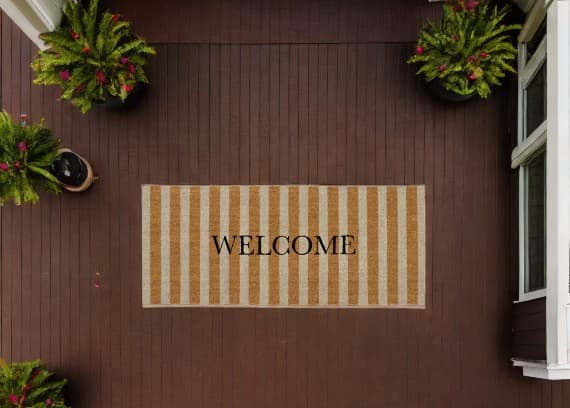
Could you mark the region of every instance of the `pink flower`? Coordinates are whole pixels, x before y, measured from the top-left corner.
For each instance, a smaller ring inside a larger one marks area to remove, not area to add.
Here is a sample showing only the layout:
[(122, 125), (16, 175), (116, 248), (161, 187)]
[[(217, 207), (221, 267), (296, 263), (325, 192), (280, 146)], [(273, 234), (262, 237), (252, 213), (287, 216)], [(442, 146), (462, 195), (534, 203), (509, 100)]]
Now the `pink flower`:
[(69, 70), (65, 70), (60, 73), (61, 80), (68, 81), (70, 77), (70, 75)]
[(75, 31), (71, 31), (71, 35), (72, 39), (76, 40), (79, 39), (80, 35), (76, 32)]
[(484, 59), (489, 57), (491, 55), (485, 52), (481, 52), (479, 55), (480, 58)]
[(90, 47), (87, 45), (86, 44), (83, 48), (83, 50), (82, 50), (85, 55), (89, 54), (90, 50)]
[(19, 402), (18, 396), (14, 394), (10, 394), (9, 399), (10, 403), (14, 405), (18, 405), (18, 400)]
[(99, 289), (101, 286), (99, 282), (95, 282), (94, 285), (95, 288)]
[(134, 74), (135, 72), (135, 66), (133, 64), (129, 64), (129, 68), (128, 66), (130, 73)]
[(27, 144), (23, 141), (21, 141), (17, 143), (17, 147), (20, 152), (26, 152), (27, 150)]
[(474, 73), (472, 73), (468, 76), (469, 80), (473, 81), (477, 79), (478, 78), (476, 74)]
[(105, 76), (103, 72), (99, 70), (97, 70), (96, 73), (96, 78), (99, 83), (99, 84), (103, 84), (105, 81)]
[(19, 161), (15, 161), (14, 163), (14, 167), (17, 169), (20, 169), (21, 167), (21, 165)]
[(478, 6), (479, 2), (477, 1), (469, 1), (467, 4), (466, 8), (469, 10), (473, 10), (474, 9)]
[(425, 49), (421, 46), (420, 45), (416, 46), (416, 54), (420, 55), (423, 54), (424, 50)]
[(53, 405), (53, 400), (51, 398), (47, 398), (45, 401), (45, 405), (48, 406), (48, 407)]
[(9, 167), (8, 163), (4, 162), (2, 163), (0, 163), (0, 171), (6, 171), (10, 168)]
[(126, 57), (121, 57), (121, 62), (124, 66), (125, 65), (129, 62), (129, 59)]
[(118, 14), (113, 14), (111, 18), (114, 23), (115, 21), (115, 23), (119, 21), (120, 17), (120, 15)]
[(476, 57), (474, 55), (470, 55), (468, 58), (468, 61), (472, 63), (475, 61)]
[(126, 84), (124, 86), (123, 84), (123, 89), (126, 93), (130, 93), (131, 92), (133, 88), (130, 86)]
[(439, 66), (439, 72), (444, 72), (446, 68), (446, 64), (443, 64)]

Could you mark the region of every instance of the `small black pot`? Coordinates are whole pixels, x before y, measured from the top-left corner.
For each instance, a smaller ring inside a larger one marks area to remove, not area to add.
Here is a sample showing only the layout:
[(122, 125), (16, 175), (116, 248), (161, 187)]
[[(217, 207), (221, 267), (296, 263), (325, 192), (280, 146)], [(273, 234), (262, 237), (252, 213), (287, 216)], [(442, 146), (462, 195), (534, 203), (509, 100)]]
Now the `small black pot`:
[(90, 164), (82, 157), (68, 149), (61, 149), (60, 154), (54, 163), (53, 168), (53, 173), (60, 182), (63, 188), (69, 191), (76, 192), (87, 190), (93, 183), (95, 178)]
[(110, 96), (104, 102), (98, 101), (94, 101), (92, 106), (112, 109), (123, 108), (129, 108), (135, 106), (139, 101), (146, 90), (148, 84), (142, 83), (136, 83), (132, 90), (124, 102), (123, 102), (119, 96)]
[(437, 78), (431, 81), (426, 82), (426, 86), (431, 94), (441, 100), (448, 102), (457, 103), (466, 101), (471, 99), (475, 96), (475, 92), (467, 95), (461, 95), (454, 92), (446, 89), (443, 85), (440, 79)]

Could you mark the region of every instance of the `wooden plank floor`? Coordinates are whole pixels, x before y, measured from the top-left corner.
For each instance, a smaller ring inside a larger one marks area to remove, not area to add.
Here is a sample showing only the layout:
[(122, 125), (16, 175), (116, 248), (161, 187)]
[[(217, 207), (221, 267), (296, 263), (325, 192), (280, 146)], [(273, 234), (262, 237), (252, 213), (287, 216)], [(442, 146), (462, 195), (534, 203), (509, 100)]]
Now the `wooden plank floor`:
[(329, 0), (325, 1), (309, 0), (168, 0), (168, 10), (158, 10), (154, 2), (150, 0), (102, 0), (112, 10), (118, 10), (135, 25), (137, 32), (155, 42), (168, 43), (189, 43), (280, 44), (391, 42), (416, 41), (418, 29), (426, 18), (436, 16), (440, 10), (440, 5), (430, 5), (428, 1), (408, 0), (391, 1), (387, 0)]
[[(157, 43), (158, 55), (149, 66), (152, 87), (136, 109), (121, 111), (94, 110), (85, 117), (69, 105), (56, 101), (58, 90), (32, 86), (29, 64), (37, 50), (4, 15), (1, 20), (2, 107), (16, 116), (23, 111), (36, 121), (43, 117), (65, 144), (90, 160), (101, 180), (90, 192), (78, 195), (43, 196), (37, 207), (5, 206), (1, 212), (1, 251), (0, 354), (10, 361), (40, 357), (54, 370), (69, 378), (73, 407), (261, 407), (562, 407), (570, 394), (568, 383), (528, 380), (510, 365), (510, 316), (514, 268), (513, 177), (508, 165), (515, 121), (507, 87), (486, 100), (450, 106), (431, 100), (405, 60), (411, 49), (408, 20), (402, 33), (383, 29), (372, 41), (354, 42), (360, 38), (340, 34), (352, 25), (338, 25), (337, 42), (306, 32), (288, 42), (281, 32), (279, 42), (252, 34), (248, 41), (221, 41), (226, 37), (195, 39), (176, 34), (182, 23), (172, 13), (185, 5), (160, 8), (152, 20), (131, 1), (119, 1), (126, 15), (140, 16), (148, 39)], [(140, 185), (144, 183), (176, 184), (322, 183), (329, 184), (427, 184), (427, 310), (141, 310)], [(327, 16), (324, 3), (309, 2), (316, 23)], [(173, 35), (160, 36), (160, 27), (171, 18)], [(272, 1), (262, 15), (282, 13)], [(407, 16), (390, 2), (394, 16)], [(201, 28), (215, 24), (204, 16)], [(427, 3), (409, 0), (406, 7)], [(193, 14), (204, 4), (193, 2)]]

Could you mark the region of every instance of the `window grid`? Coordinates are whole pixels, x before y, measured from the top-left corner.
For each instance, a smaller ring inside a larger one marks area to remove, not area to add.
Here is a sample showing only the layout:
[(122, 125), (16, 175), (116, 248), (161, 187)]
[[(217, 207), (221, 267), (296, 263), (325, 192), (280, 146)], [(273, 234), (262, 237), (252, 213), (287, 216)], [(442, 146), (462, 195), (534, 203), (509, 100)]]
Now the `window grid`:
[[(545, 94), (541, 95), (541, 88), (545, 93), (546, 79), (546, 36), (539, 40), (534, 39), (526, 43), (519, 43), (518, 110), (518, 144), (513, 153), (513, 168), (518, 168), (519, 178), (519, 302), (544, 296), (546, 284), (545, 240), (546, 230), (540, 231), (541, 225), (545, 226), (546, 211), (545, 213), (546, 198), (540, 196), (545, 190), (546, 170), (545, 166), (546, 128), (546, 109), (539, 104), (545, 104)], [(531, 85), (531, 95), (535, 117), (531, 117), (530, 132), (526, 132), (528, 128), (529, 89)], [(540, 172), (544, 172), (544, 180), (539, 180)], [(530, 171), (534, 174), (532, 184), (529, 176)], [(523, 149), (525, 154), (514, 157)], [(538, 271), (538, 275), (531, 276), (532, 271)], [(540, 29), (537, 35), (543, 35)]]

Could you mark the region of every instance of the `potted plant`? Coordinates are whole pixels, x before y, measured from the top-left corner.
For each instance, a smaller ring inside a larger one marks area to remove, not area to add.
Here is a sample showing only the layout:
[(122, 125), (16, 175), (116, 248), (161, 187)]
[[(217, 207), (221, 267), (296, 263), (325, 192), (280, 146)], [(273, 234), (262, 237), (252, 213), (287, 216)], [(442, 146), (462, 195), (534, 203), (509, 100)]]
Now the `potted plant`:
[(83, 7), (81, 1), (67, 0), (64, 9), (64, 18), (62, 24), (55, 31), (42, 34), (41, 37), (49, 48), (40, 52), (38, 56), (31, 64), (36, 73), (35, 84), (58, 85), (62, 88), (61, 99), (70, 101), (84, 113), (90, 110), (93, 104), (101, 104), (109, 106), (121, 106), (141, 89), (141, 85), (149, 82), (143, 68), (147, 61), (147, 57), (155, 54), (154, 48), (147, 44), (145, 40), (135, 35), (129, 22), (123, 20), (119, 14), (99, 10), (99, 0), (91, 0), (87, 7)]
[(62, 408), (67, 408), (62, 392), (67, 380), (51, 380), (52, 374), (41, 364), (39, 360), (8, 364), (0, 359), (0, 408), (7, 408), (41, 407)]
[(490, 95), (492, 86), (499, 85), (506, 72), (516, 72), (511, 64), (518, 52), (512, 43), (511, 32), (519, 30), (521, 25), (515, 24), (505, 25), (503, 21), (509, 10), (508, 6), (500, 8), (489, 6), (488, 1), (455, 0), (446, 2), (443, 6), (443, 18), (437, 23), (429, 21), (420, 33), (414, 55), (407, 62), (420, 65), (417, 75), (423, 75), (430, 89), (438, 96), (451, 101), (468, 100), (476, 94), (485, 99)]
[[(17, 205), (24, 203), (36, 203), (39, 199), (38, 189), (54, 193), (59, 193), (62, 187), (71, 191), (77, 191), (78, 186), (68, 181), (73, 180), (79, 180), (83, 173), (78, 174), (76, 170), (65, 166), (66, 157), (63, 155), (69, 151), (61, 148), (58, 140), (54, 138), (51, 130), (43, 126), (43, 123), (28, 125), (23, 121), (19, 124), (14, 123), (6, 112), (0, 112), (0, 206), (11, 200)], [(84, 191), (93, 181), (91, 166), (87, 162), (83, 162), (89, 169), (84, 180), (80, 185)], [(89, 181), (88, 175), (92, 175)]]

